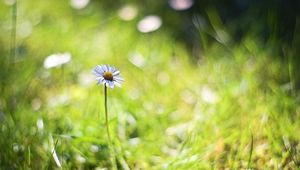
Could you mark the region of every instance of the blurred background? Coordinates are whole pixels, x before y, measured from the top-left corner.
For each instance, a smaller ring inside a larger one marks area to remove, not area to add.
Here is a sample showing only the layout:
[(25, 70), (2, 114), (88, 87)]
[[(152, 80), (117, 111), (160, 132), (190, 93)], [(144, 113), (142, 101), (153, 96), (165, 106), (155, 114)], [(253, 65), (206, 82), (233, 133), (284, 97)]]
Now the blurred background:
[(300, 2), (296, 0), (285, 1), (281, 0), (227, 0), (220, 1), (186, 0), (144, 1), (56, 0), (0, 0), (0, 85), (0, 169), (110, 169), (108, 145), (105, 130), (103, 87), (98, 86), (92, 71), (96, 65), (109, 64), (119, 69), (125, 81), (122, 88), (108, 89), (108, 102), (110, 122), (117, 157), (118, 169), (291, 169), (300, 168), (300, 98), (299, 94), (300, 82), (299, 70), (300, 66)]

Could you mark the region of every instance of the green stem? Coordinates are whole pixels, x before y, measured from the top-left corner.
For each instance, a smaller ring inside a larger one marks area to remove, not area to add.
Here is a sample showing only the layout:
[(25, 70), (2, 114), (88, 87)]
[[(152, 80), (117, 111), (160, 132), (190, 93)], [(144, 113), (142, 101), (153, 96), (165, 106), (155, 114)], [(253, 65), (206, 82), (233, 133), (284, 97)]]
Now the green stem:
[(251, 161), (253, 150), (254, 141), (253, 140), (253, 135), (251, 131), (251, 142), (250, 149), (250, 153), (248, 161), (247, 169), (251, 169)]
[[(10, 58), (8, 61), (8, 70), (13, 73), (11, 76), (11, 84), (16, 84), (15, 79), (16, 81), (16, 74), (15, 76), (16, 69), (15, 65), (17, 52), (16, 41), (17, 22), (17, 3), (18, 1), (16, 0), (13, 5), (12, 8), (12, 21), (11, 35), (10, 54)], [(16, 108), (16, 104), (17, 100), (15, 94), (16, 89), (15, 86), (11, 86), (11, 102), (9, 107), (10, 113), (14, 123), (16, 122), (16, 119), (14, 113)]]
[(108, 115), (107, 100), (107, 87), (105, 83), (104, 85), (104, 99), (105, 99), (104, 101), (105, 111), (106, 127), (108, 139), (109, 144), (110, 158), (113, 170), (117, 170), (116, 160), (112, 142), (109, 130)]
[(14, 64), (16, 56), (16, 33), (17, 17), (17, 1), (13, 4), (12, 9), (12, 23), (11, 38), (11, 50), (10, 48), (11, 55), (10, 53), (12, 62)]

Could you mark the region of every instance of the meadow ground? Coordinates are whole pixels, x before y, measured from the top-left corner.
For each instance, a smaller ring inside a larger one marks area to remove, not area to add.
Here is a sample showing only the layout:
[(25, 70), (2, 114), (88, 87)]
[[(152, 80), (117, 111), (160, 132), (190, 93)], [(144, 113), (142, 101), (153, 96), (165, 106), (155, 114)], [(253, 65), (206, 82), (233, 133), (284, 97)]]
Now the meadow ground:
[[(121, 88), (108, 89), (109, 122), (119, 169), (126, 169), (291, 169), (297, 169), (300, 165), (300, 98), (293, 84), (293, 78), (290, 73), (290, 63), (276, 56), (270, 48), (252, 36), (246, 36), (238, 43), (230, 42), (230, 35), (227, 43), (213, 42), (204, 50), (198, 58), (192, 58), (185, 45), (173, 39), (171, 34), (163, 27), (155, 32), (146, 34), (136, 31), (136, 22), (127, 22), (120, 20), (116, 14), (106, 15), (100, 11), (91, 14), (87, 11), (75, 11), (67, 5), (54, 5), (49, 0), (34, 4), (35, 8), (30, 7), (31, 3), (22, 2), (18, 9), (16, 44), (17, 48), (15, 57), (11, 58), (11, 6), (0, 4), (1, 31), (0, 36), (1, 71), (0, 124), (0, 169), (59, 169), (58, 164), (64, 169), (98, 169), (111, 167), (105, 126), (103, 86), (98, 86), (92, 73), (93, 68), (99, 64), (110, 64), (119, 69), (125, 80)], [(70, 61), (58, 67), (47, 68), (44, 64), (45, 57), (59, 53), (72, 56)]]

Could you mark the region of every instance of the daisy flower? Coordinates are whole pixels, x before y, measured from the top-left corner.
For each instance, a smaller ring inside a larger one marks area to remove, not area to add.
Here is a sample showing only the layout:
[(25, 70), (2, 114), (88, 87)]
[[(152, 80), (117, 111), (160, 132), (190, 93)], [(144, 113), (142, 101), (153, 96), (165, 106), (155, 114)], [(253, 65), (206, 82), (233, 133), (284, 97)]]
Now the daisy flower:
[(120, 71), (113, 67), (108, 65), (98, 65), (94, 68), (93, 72), (95, 76), (96, 74), (96, 79), (98, 82), (98, 84), (103, 84), (111, 88), (113, 88), (116, 86), (120, 87), (122, 82), (125, 80), (120, 76)]

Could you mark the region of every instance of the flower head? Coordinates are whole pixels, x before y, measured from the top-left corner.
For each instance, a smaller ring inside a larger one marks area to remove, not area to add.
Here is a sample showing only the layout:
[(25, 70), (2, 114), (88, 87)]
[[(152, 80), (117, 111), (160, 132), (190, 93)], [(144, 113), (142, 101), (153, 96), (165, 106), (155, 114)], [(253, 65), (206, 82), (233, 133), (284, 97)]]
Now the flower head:
[(120, 71), (119, 71), (115, 68), (111, 66), (107, 65), (98, 65), (94, 68), (93, 72), (96, 76), (96, 80), (98, 81), (98, 84), (103, 84), (110, 87), (110, 88), (114, 88), (116, 86), (120, 87), (122, 82), (125, 80), (120, 76)]

